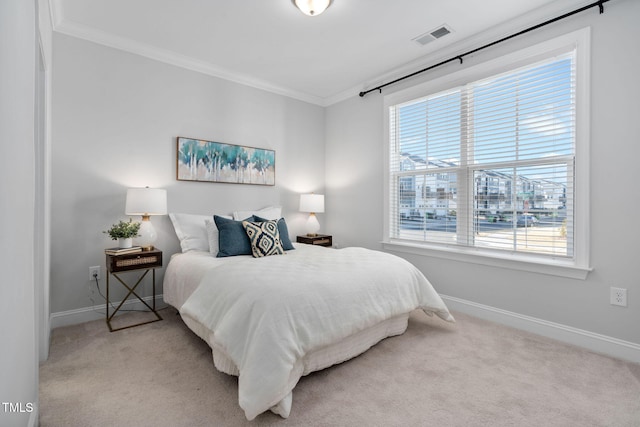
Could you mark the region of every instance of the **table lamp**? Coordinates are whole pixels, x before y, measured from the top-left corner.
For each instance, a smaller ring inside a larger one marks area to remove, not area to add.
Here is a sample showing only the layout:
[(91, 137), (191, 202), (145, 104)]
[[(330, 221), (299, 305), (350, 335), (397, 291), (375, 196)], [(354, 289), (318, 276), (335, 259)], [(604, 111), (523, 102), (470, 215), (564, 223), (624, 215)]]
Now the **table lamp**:
[(127, 190), (125, 213), (128, 215), (142, 215), (142, 220), (137, 243), (145, 250), (153, 250), (155, 241), (157, 237), (157, 233), (150, 220), (151, 215), (167, 215), (167, 198), (165, 189), (154, 189), (146, 187), (144, 188), (132, 188)]
[(309, 212), (309, 217), (307, 221), (307, 236), (313, 237), (317, 235), (320, 228), (320, 225), (316, 216), (316, 213), (324, 213), (324, 195), (316, 194), (302, 194), (300, 197), (300, 205), (299, 210), (302, 212)]

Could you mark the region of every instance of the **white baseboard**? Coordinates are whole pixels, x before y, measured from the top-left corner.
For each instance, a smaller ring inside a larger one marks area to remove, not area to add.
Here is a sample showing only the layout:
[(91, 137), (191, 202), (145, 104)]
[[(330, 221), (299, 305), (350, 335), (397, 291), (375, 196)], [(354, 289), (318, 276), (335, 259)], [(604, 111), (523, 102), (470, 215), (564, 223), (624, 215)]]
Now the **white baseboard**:
[(640, 344), (634, 343), (556, 323), (504, 310), (445, 295), (440, 295), (451, 310), (458, 311), (476, 317), (502, 324), (580, 347), (599, 353), (640, 364)]
[[(450, 296), (440, 295), (450, 309), (480, 318), (502, 324), (570, 344), (585, 348), (589, 350), (636, 363), (640, 363), (640, 344), (630, 342), (564, 325), (473, 302)], [(72, 325), (105, 318), (105, 304), (61, 312), (52, 313), (50, 323), (52, 329), (58, 327)], [(146, 309), (138, 300), (126, 301), (123, 307), (127, 309)], [(164, 305), (162, 295), (156, 295), (156, 307)], [(142, 299), (151, 305), (152, 297), (146, 297)], [(113, 302), (116, 307), (120, 302)]]
[[(105, 304), (103, 304), (66, 311), (60, 312), (52, 313), (50, 317), (50, 326), (52, 330), (58, 327), (73, 325), (101, 319), (106, 320)], [(122, 309), (127, 310), (143, 310), (147, 309), (141, 302), (137, 300), (129, 300), (124, 303)], [(155, 296), (156, 304), (156, 309), (165, 305), (163, 301), (163, 294)], [(142, 298), (147, 304), (151, 305), (153, 297), (150, 296)], [(112, 307), (117, 307), (121, 301), (112, 302)], [(115, 315), (123, 314), (125, 312), (119, 312)], [(114, 309), (110, 308), (110, 314)]]

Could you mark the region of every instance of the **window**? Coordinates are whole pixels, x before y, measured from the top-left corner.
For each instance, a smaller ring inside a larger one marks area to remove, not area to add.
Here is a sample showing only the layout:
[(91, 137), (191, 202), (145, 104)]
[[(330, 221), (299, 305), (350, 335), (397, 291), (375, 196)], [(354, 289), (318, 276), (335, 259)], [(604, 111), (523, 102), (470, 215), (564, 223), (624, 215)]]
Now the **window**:
[(577, 181), (576, 164), (586, 152), (578, 149), (578, 93), (584, 93), (577, 90), (578, 46), (574, 43), (562, 49), (555, 48), (523, 60), (521, 54), (518, 61), (502, 60), (498, 72), (478, 72), (472, 69), (461, 72), (455, 84), (438, 82), (425, 90), (421, 96), (406, 100), (407, 94), (416, 95), (416, 90), (403, 91), (400, 102), (395, 102), (396, 96), (390, 97), (387, 103), (389, 145), (386, 243), (468, 251), (478, 254), (514, 259), (534, 259), (538, 262), (585, 267), (586, 248), (578, 243), (587, 241), (580, 233), (585, 227), (586, 214), (579, 213), (579, 209), (587, 210), (585, 204), (577, 206), (576, 187), (588, 184)]

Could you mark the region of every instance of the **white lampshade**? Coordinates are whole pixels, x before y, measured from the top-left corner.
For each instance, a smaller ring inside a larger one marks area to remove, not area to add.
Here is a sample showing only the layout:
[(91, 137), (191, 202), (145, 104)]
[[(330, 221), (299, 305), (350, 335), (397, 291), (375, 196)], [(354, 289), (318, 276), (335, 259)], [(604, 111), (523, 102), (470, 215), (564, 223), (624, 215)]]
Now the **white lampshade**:
[(316, 194), (302, 194), (300, 197), (300, 205), (299, 209), (301, 212), (318, 213), (324, 213), (324, 195)]
[(324, 12), (331, 4), (333, 0), (292, 0), (292, 2), (300, 11), (309, 16), (316, 16)]
[(167, 199), (166, 190), (162, 189), (152, 189), (147, 187), (145, 188), (136, 188), (128, 189), (127, 193), (125, 211), (126, 215), (142, 215), (142, 220), (139, 232), (139, 236), (136, 241), (138, 245), (147, 250), (153, 249), (153, 245), (158, 235), (149, 218), (150, 215), (165, 215), (167, 212)]
[(147, 187), (143, 188), (132, 188), (127, 190), (125, 213), (128, 215), (167, 215), (167, 197), (165, 189), (154, 189)]
[(300, 205), (299, 210), (302, 212), (308, 212), (309, 216), (306, 227), (308, 236), (316, 236), (320, 228), (320, 225), (315, 214), (324, 212), (324, 195), (314, 194), (303, 194), (300, 198)]

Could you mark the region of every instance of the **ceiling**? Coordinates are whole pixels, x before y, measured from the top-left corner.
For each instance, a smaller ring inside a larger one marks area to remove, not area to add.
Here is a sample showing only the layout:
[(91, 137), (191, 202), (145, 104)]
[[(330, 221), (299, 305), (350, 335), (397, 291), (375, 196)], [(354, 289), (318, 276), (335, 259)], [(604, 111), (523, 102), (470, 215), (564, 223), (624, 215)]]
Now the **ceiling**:
[[(308, 17), (296, 9), (288, 0), (50, 0), (55, 31), (138, 54), (158, 60), (320, 105), (329, 105), (371, 87), (442, 59), (443, 51), (461, 53), (586, 4), (583, 0), (335, 0), (326, 12), (316, 17)], [(423, 46), (411, 40), (444, 24), (453, 31), (449, 34)]]

